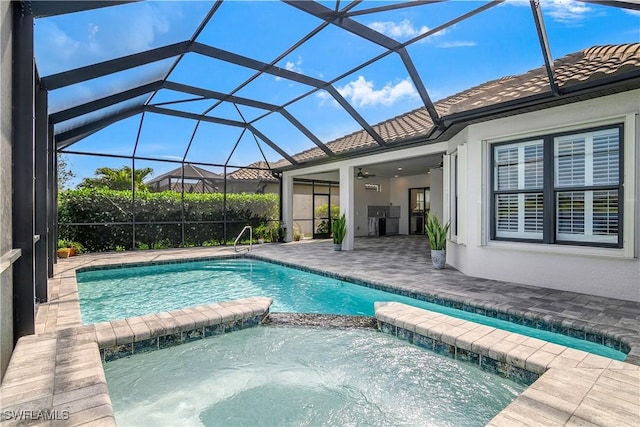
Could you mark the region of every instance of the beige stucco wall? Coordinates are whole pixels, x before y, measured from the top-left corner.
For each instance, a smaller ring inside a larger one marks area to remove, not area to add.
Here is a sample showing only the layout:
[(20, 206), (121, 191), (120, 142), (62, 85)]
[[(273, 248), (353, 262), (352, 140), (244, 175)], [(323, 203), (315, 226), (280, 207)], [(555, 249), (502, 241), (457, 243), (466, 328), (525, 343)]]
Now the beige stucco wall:
[[(12, 55), (12, 40), (11, 33), (12, 25), (11, 2), (1, 0), (0, 5), (1, 34), (0, 39), (0, 159), (0, 256), (5, 255), (12, 247), (12, 219), (11, 215), (12, 205), (12, 167), (11, 144), (12, 133), (11, 120), (11, 77)], [(12, 301), (13, 295), (12, 288), (13, 284), (11, 267), (9, 267), (0, 274), (0, 381), (4, 374), (13, 348), (13, 306)]]
[[(451, 142), (450, 151), (460, 142), (467, 142), (467, 165), (460, 165), (466, 172), (466, 213), (463, 218), (465, 231), (464, 244), (449, 243), (447, 250), (447, 262), (467, 274), (474, 276), (636, 301), (640, 301), (640, 264), (638, 260), (639, 224), (640, 209), (638, 204), (640, 185), (638, 178), (640, 167), (638, 112), (640, 108), (640, 90), (636, 90), (555, 108), (473, 125)], [(635, 183), (635, 190), (625, 201), (624, 226), (627, 233), (631, 232), (624, 244), (626, 249), (615, 249), (508, 242), (493, 242), (489, 240), (489, 192), (487, 156), (488, 148), (487, 141), (540, 135), (567, 129), (592, 127), (607, 121), (624, 122), (626, 127), (625, 137), (632, 150), (625, 149), (625, 188), (631, 188), (631, 184)], [(633, 150), (635, 144), (635, 158), (631, 158)]]

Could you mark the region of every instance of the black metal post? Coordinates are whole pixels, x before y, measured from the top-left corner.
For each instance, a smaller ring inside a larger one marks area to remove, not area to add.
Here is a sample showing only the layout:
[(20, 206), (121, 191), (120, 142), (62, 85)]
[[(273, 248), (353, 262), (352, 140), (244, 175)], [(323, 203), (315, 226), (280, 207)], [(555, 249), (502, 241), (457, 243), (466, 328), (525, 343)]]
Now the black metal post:
[(53, 277), (54, 271), (54, 265), (57, 260), (57, 205), (57, 158), (55, 149), (54, 124), (48, 123), (47, 158), (47, 231), (48, 253), (47, 273), (49, 277)]
[(135, 210), (136, 202), (135, 195), (136, 191), (135, 186), (135, 154), (131, 159), (132, 163), (131, 164), (131, 192), (132, 196), (131, 203), (131, 208), (132, 234), (132, 250), (136, 250), (136, 208)]
[(183, 159), (181, 166), (181, 220), (180, 224), (181, 228), (181, 238), (182, 246), (185, 247), (185, 230), (186, 226), (185, 217), (185, 164)]
[(223, 175), (224, 179), (223, 184), (223, 237), (224, 245), (228, 244), (227, 243), (227, 168), (225, 164), (223, 171)]
[(41, 85), (37, 83), (35, 95), (35, 148), (34, 152), (35, 174), (35, 201), (34, 205), (35, 233), (40, 238), (35, 244), (35, 296), (37, 302), (46, 302), (48, 298), (47, 286), (48, 272), (48, 243), (49, 239), (47, 231), (47, 191), (48, 129), (48, 93)]
[(34, 240), (34, 186), (33, 182), (34, 172), (34, 85), (35, 81), (34, 68), (33, 27), (34, 21), (30, 9), (30, 2), (12, 2), (13, 10), (13, 37), (12, 98), (13, 110), (12, 117), (13, 201), (12, 205), (13, 237), (13, 247), (21, 249), (21, 257), (13, 264), (13, 295), (14, 341), (25, 335), (33, 334), (35, 329)]

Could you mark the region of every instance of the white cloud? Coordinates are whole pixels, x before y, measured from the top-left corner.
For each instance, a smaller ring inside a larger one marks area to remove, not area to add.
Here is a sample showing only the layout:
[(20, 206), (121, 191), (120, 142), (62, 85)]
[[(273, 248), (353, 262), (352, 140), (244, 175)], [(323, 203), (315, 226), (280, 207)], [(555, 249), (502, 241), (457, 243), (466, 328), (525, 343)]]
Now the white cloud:
[(295, 63), (290, 61), (287, 61), (285, 67), (287, 70), (299, 73), (302, 73), (302, 67), (301, 69), (302, 62), (302, 58), (300, 55)]
[[(341, 87), (336, 88), (340, 94), (354, 105), (360, 107), (375, 106), (379, 105), (390, 106), (403, 99), (413, 99), (419, 96), (409, 77), (394, 84), (388, 83), (380, 89), (374, 89), (374, 81), (367, 81), (363, 76), (359, 76), (356, 80), (352, 81)], [(321, 99), (323, 105), (332, 98), (327, 92), (320, 92), (317, 96)]]
[(466, 47), (472, 47), (477, 45), (477, 43), (473, 41), (452, 41), (450, 42), (441, 42), (436, 45), (436, 47), (441, 48), (447, 48)]
[[(296, 61), (296, 62), (291, 61), (287, 61), (284, 68), (289, 71), (298, 73), (302, 74), (302, 58), (300, 55)], [(281, 77), (276, 76), (275, 78), (276, 82), (284, 79)]]
[[(541, 0), (541, 8), (544, 14), (550, 16), (554, 21), (565, 24), (574, 24), (582, 20), (586, 14), (592, 11), (593, 9), (583, 2), (575, 0)], [(530, 4), (528, 0), (508, 0), (502, 5), (523, 6), (530, 7)]]
[(38, 46), (38, 54), (47, 57), (54, 56), (59, 60), (67, 60), (75, 56), (82, 44), (78, 41), (69, 36), (66, 32), (53, 23), (46, 20), (37, 21), (38, 30), (42, 37), (38, 39), (41, 42)]
[(410, 20), (406, 19), (398, 23), (391, 21), (377, 21), (368, 25), (368, 27), (395, 39), (410, 38), (426, 33), (430, 29), (426, 26), (422, 26), (419, 28), (414, 27)]
[(562, 23), (574, 23), (583, 19), (586, 14), (593, 10), (588, 6), (585, 3), (573, 0), (552, 0), (550, 1), (546, 1), (542, 3), (542, 10), (556, 21)]
[(119, 19), (118, 19), (113, 32), (108, 36), (116, 38), (113, 40), (102, 39), (103, 43), (113, 49), (117, 49), (116, 46), (120, 46), (122, 50), (127, 50), (131, 52), (137, 52), (147, 50), (152, 47), (157, 36), (165, 34), (169, 32), (171, 19), (174, 19), (173, 14), (177, 11), (170, 4), (166, 5), (162, 2), (157, 4), (143, 3), (142, 10), (133, 14), (125, 14)]
[(58, 25), (54, 20), (37, 20), (36, 25), (36, 41), (38, 65), (44, 76), (61, 71), (61, 67), (70, 69), (96, 62), (150, 49), (158, 45), (158, 38), (170, 31), (171, 20), (182, 17), (181, 5), (168, 2), (157, 2), (155, 3), (139, 3), (122, 6), (128, 8), (129, 13), (123, 13), (125, 9), (106, 10), (95, 17), (96, 21), (86, 23), (84, 27), (69, 29), (62, 25)]
[(624, 12), (628, 13), (628, 14), (636, 16), (640, 16), (640, 10), (635, 10), (625, 9)]

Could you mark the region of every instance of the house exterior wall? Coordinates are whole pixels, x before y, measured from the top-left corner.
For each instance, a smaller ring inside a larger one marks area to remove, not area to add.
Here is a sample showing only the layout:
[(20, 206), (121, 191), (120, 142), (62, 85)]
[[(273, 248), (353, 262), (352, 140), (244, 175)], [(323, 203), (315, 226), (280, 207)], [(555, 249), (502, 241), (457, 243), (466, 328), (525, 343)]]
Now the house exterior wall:
[(1, 381), (11, 356), (13, 345), (13, 281), (11, 265), (4, 259), (6, 255), (12, 248), (12, 103), (12, 2), (2, 1), (0, 5), (0, 19), (2, 23), (0, 33), (0, 73), (2, 77), (0, 81), (0, 229), (0, 254), (3, 258), (0, 276), (0, 381)]
[(409, 199), (408, 188), (431, 187), (431, 176), (426, 174), (422, 175), (417, 175), (400, 177), (389, 180), (391, 189), (390, 193), (389, 202), (396, 206), (400, 206), (401, 214), (399, 226), (399, 234), (406, 235), (409, 233), (409, 222), (408, 218), (409, 212)]
[[(448, 151), (465, 153), (464, 164), (459, 165), (460, 177), (464, 182), (458, 182), (458, 190), (463, 189), (459, 202), (465, 208), (458, 212), (461, 235), (449, 242), (447, 249), (447, 263), (469, 275), (486, 278), (635, 301), (640, 301), (639, 222), (640, 176), (638, 111), (640, 107), (640, 89), (623, 93), (549, 109), (472, 125), (450, 142)], [(614, 122), (625, 124), (624, 165), (624, 180), (625, 196), (623, 209), (624, 249), (576, 246), (496, 241), (489, 240), (490, 211), (490, 176), (489, 153), (491, 142), (512, 140), (557, 132), (584, 129)], [(452, 188), (445, 185), (444, 191), (450, 204)], [(464, 150), (458, 150), (461, 143), (466, 146)]]
[[(354, 237), (368, 236), (368, 205), (389, 205), (390, 199), (390, 180), (386, 178), (372, 177), (365, 180), (354, 180), (354, 214), (355, 230)], [(382, 191), (378, 192), (364, 189), (366, 184), (379, 184)]]

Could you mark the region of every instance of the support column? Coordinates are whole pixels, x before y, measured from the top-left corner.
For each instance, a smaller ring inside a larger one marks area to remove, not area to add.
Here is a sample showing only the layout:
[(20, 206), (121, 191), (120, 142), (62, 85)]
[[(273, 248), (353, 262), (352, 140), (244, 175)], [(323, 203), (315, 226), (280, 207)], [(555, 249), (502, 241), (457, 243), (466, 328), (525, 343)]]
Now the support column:
[(49, 278), (53, 277), (54, 271), (54, 265), (57, 260), (57, 231), (56, 227), (57, 221), (57, 162), (55, 149), (54, 128), (52, 124), (48, 124), (47, 155), (47, 192), (46, 196), (47, 224), (47, 249), (48, 253), (47, 274)]
[(14, 342), (24, 335), (33, 334), (35, 329), (34, 240), (34, 85), (33, 17), (28, 9), (30, 2), (13, 2), (13, 44), (12, 93), (13, 113), (12, 117), (13, 133), (12, 144), (13, 166), (13, 201), (12, 205), (13, 229), (13, 247), (21, 249), (22, 255), (13, 265), (13, 286)]
[(291, 241), (293, 233), (293, 178), (291, 175), (284, 173), (281, 179), (281, 195), (282, 217), (283, 224), (287, 229), (287, 234), (285, 237), (285, 241)]
[(34, 206), (35, 224), (35, 235), (39, 236), (39, 240), (35, 244), (35, 296), (37, 302), (46, 302), (48, 298), (47, 291), (48, 269), (48, 244), (47, 221), (47, 185), (48, 135), (49, 127), (48, 122), (47, 91), (38, 84), (35, 95), (36, 113), (35, 126), (35, 146), (34, 155), (35, 171), (35, 202)]
[(345, 214), (347, 227), (347, 232), (342, 245), (342, 250), (353, 250), (354, 248), (355, 223), (354, 206), (354, 186), (355, 182), (353, 166), (341, 166), (339, 171), (340, 187), (340, 212)]
[(59, 190), (58, 183), (59, 178), (58, 173), (58, 154), (56, 148), (56, 143), (53, 124), (50, 124), (49, 132), (50, 142), (49, 148), (50, 150), (50, 180), (49, 184), (50, 192), (49, 196), (51, 209), (49, 212), (50, 214), (49, 222), (51, 239), (50, 246), (50, 277), (53, 277), (54, 270), (53, 268), (53, 264), (57, 264), (57, 253), (59, 233), (58, 199), (58, 194)]

